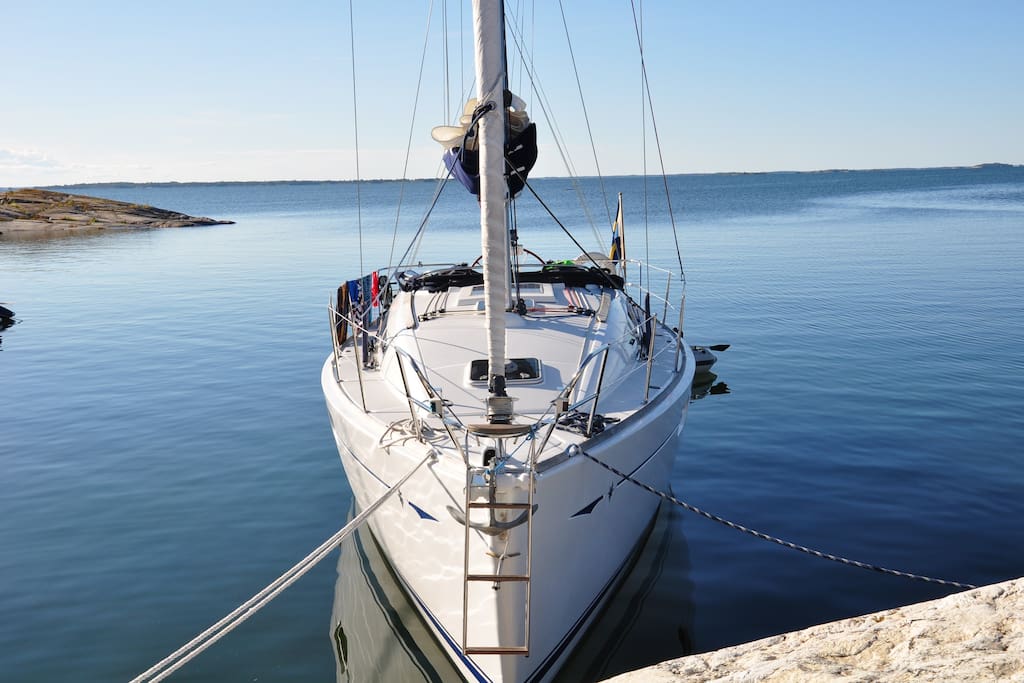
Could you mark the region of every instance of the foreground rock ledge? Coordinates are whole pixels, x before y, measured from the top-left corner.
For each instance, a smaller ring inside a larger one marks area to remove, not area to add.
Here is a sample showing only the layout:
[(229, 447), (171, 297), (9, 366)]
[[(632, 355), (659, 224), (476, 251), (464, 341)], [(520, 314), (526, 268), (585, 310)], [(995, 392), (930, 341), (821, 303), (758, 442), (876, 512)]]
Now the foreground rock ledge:
[(21, 189), (0, 193), (0, 234), (20, 234), (93, 230), (113, 228), (153, 228), (229, 224), (234, 222), (193, 216), (148, 206), (106, 199), (38, 189)]
[(661, 683), (689, 681), (768, 682), (792, 682), (812, 680), (873, 681), (899, 682), (908, 681), (1024, 681), (1024, 578), (979, 588), (931, 601), (821, 625), (712, 652), (680, 658), (611, 678), (607, 683)]

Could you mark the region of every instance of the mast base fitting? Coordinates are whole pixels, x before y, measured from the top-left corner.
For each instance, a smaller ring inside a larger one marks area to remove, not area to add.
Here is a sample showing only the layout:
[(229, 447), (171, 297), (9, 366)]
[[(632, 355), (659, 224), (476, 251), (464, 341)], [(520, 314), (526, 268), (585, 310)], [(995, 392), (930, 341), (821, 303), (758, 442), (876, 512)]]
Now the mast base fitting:
[(513, 398), (508, 396), (492, 396), (487, 397), (487, 415), (488, 421), (492, 424), (509, 424), (513, 416)]

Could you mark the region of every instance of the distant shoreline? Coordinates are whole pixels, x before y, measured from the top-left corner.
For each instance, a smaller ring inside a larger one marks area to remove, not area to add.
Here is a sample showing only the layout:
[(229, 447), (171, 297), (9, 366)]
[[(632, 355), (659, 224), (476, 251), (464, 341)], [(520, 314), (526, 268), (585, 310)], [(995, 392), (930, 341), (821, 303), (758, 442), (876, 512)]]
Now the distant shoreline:
[(234, 221), (197, 217), (150, 206), (70, 193), (30, 188), (0, 193), (0, 237), (11, 235), (57, 234), (112, 229), (168, 228), (228, 224)]
[[(213, 181), (158, 181), (148, 182), (116, 181), (66, 184), (0, 187), (0, 191), (25, 189), (62, 190), (87, 187), (115, 188), (150, 187), (215, 186), (263, 185), (280, 185), (284, 184), (303, 185), (332, 184), (402, 182), (402, 178), (364, 178), (360, 180), (327, 179), (313, 180), (259, 180), (241, 181), (235, 180)], [(694, 172), (667, 174), (671, 177), (747, 176), (753, 175), (798, 174), (863, 173), (919, 171), (960, 170), (1024, 169), (1024, 164), (1013, 164), (997, 162), (990, 162), (966, 166), (906, 167), (859, 169), (837, 168), (799, 171), (793, 170)], [(433, 182), (437, 178), (411, 178), (403, 180), (410, 182)], [(623, 178), (638, 177), (642, 174), (605, 175), (606, 178)], [(554, 180), (567, 179), (569, 176), (544, 176), (536, 179), (543, 180)], [(582, 179), (596, 176), (579, 176)]]

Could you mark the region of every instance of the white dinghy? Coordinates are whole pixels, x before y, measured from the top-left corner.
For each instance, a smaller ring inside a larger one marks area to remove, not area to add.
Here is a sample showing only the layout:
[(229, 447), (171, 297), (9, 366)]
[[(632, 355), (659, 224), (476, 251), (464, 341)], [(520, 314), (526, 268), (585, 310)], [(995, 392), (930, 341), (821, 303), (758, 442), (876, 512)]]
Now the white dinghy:
[(482, 264), (452, 263), (414, 273), (410, 266), (382, 268), (342, 286), (330, 314), (334, 348), (323, 367), (322, 384), (335, 439), (358, 508), (365, 509), (414, 472), (369, 519), (369, 526), (405, 590), (444, 650), (468, 681), (549, 681), (611, 595), (651, 527), (660, 500), (597, 463), (595, 459), (659, 489), (667, 489), (696, 369), (692, 350), (682, 337), (682, 273), (657, 272), (633, 260), (628, 271), (644, 283), (658, 282), (660, 318), (651, 312), (650, 293), (629, 284), (620, 244), (608, 260), (583, 255), (577, 262), (524, 260), (509, 207), (530, 171), (530, 132), (523, 102), (507, 92), (501, 2), (473, 2), (477, 92), (460, 124), (434, 132), (448, 150), (449, 168), (479, 182)]

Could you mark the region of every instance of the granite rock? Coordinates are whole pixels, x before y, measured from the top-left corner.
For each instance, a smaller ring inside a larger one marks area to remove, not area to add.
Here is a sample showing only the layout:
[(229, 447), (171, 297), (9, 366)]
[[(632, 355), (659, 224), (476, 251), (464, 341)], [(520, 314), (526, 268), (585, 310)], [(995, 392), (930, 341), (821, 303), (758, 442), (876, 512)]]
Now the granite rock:
[(37, 189), (21, 189), (0, 193), (0, 234), (47, 233), (118, 228), (149, 228), (228, 224), (233, 222), (188, 215), (153, 207), (101, 198)]
[(960, 681), (1024, 683), (1024, 577), (951, 595), (945, 598), (825, 624), (724, 649), (669, 661), (609, 679), (609, 683), (657, 683), (703, 681), (738, 683), (791, 683), (813, 680), (840, 680), (858, 683), (871, 681), (900, 682)]

